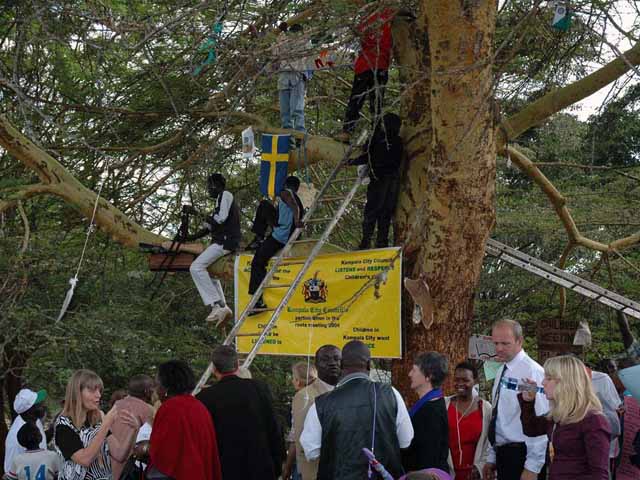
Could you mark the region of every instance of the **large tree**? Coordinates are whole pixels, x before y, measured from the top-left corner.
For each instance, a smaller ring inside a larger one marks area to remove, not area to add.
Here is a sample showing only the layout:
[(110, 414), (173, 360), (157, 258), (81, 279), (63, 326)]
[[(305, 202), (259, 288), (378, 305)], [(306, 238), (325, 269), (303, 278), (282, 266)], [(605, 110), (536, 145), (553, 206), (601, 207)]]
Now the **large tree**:
[[(32, 1), (13, 4), (2, 11), (4, 64), (0, 84), (11, 101), (0, 121), (0, 144), (19, 166), (12, 167), (25, 182), (12, 181), (1, 186), (0, 211), (8, 213), (34, 197), (52, 194), (75, 208), (84, 217), (90, 218), (99, 184), (106, 182), (95, 219), (100, 229), (125, 246), (136, 249), (139, 242), (156, 243), (168, 236), (181, 200), (198, 196), (203, 173), (218, 167), (232, 176), (237, 187), (255, 184), (255, 170), (237, 160), (237, 133), (250, 124), (258, 131), (277, 132), (272, 79), (264, 72), (279, 31), (274, 28), (279, 20), (303, 23), (321, 40), (349, 52), (356, 7), (347, 2), (287, 2), (276, 12), (273, 5), (245, 2), (181, 2), (100, 2), (59, 3)], [(426, 0), (402, 6), (414, 14), (397, 16), (393, 28), (397, 77), (393, 75), (386, 101), (394, 109), (393, 92), (398, 93), (407, 156), (400, 201), (395, 220), (398, 237), (404, 248), (406, 276), (425, 275), (433, 294), (436, 321), (428, 331), (410, 321), (412, 302), (405, 298), (405, 356), (393, 369), (401, 389), (407, 393), (406, 373), (415, 352), (431, 349), (443, 352), (454, 362), (465, 357), (485, 243), (495, 225), (496, 158), (506, 155), (539, 186), (548, 197), (567, 232), (567, 250), (580, 246), (606, 252), (636, 245), (640, 234), (595, 241), (583, 235), (573, 220), (566, 199), (514, 143), (525, 132), (626, 74), (640, 63), (640, 44), (609, 60), (598, 57), (602, 39), (595, 30), (612, 18), (612, 2), (602, 2), (576, 18), (569, 34), (554, 33), (548, 25), (552, 12), (539, 1), (523, 2), (470, 1)], [(348, 70), (317, 73), (307, 100), (311, 134), (306, 142), (306, 155), (291, 154), (291, 168), (329, 165), (339, 161), (347, 147), (322, 135), (337, 127), (332, 118), (339, 118), (349, 85)], [(215, 40), (216, 61), (197, 76), (192, 72), (204, 60), (196, 53), (212, 24), (224, 14), (224, 34)], [(587, 61), (604, 64), (587, 75), (582, 64)], [(329, 29), (338, 33), (332, 40), (321, 35)], [(228, 273), (229, 264), (215, 267)], [(575, 2), (586, 9), (592, 2)]]

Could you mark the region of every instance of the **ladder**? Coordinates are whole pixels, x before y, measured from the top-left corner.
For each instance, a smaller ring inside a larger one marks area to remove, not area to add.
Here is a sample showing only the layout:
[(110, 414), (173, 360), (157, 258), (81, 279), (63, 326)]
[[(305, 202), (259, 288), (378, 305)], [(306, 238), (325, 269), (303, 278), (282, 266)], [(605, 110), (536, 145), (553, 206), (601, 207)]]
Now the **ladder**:
[[(291, 299), (303, 278), (329, 238), (332, 232), (346, 211), (362, 183), (365, 177), (357, 176), (344, 179), (337, 179), (337, 175), (346, 166), (355, 147), (360, 146), (364, 141), (368, 132), (364, 131), (355, 144), (351, 144), (347, 149), (342, 159), (335, 167), (327, 178), (302, 220), (304, 227), (296, 228), (278, 255), (274, 256), (273, 263), (259, 287), (255, 292), (222, 344), (229, 345), (238, 337), (243, 336), (259, 337), (255, 343), (242, 364), (243, 369), (249, 367), (272, 329), (275, 325), (281, 313)], [(239, 332), (250, 313), (272, 312), (270, 319), (260, 332), (246, 333)], [(256, 309), (255, 305), (265, 290), (270, 288), (281, 289), (287, 289), (285, 294), (278, 305), (274, 308)], [(290, 265), (303, 265), (291, 284), (284, 284), (272, 283), (273, 278), (279, 267)], [(294, 245), (302, 243), (311, 243), (315, 244), (312, 250), (305, 260), (288, 260), (289, 255)], [(299, 240), (300, 236), (304, 230), (305, 226), (327, 223), (327, 225), (318, 239)], [(326, 195), (331, 185), (342, 180), (352, 182), (351, 190), (344, 196), (332, 196)], [(313, 218), (320, 205), (334, 203), (341, 200), (342, 202), (332, 217)], [(193, 394), (197, 394), (204, 386), (213, 372), (213, 364), (210, 363), (195, 388)]]
[(607, 306), (630, 316), (640, 319), (640, 303), (631, 300), (572, 274), (562, 269), (556, 267), (492, 239), (488, 239), (485, 249), (486, 253), (499, 259), (516, 266), (547, 280)]

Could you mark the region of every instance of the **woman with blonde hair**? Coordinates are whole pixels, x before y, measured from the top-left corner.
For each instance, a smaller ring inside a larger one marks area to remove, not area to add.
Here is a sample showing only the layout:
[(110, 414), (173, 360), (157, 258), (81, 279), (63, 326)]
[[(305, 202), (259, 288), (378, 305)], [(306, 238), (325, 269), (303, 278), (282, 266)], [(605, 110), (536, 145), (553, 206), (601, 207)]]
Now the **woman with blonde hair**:
[(314, 365), (308, 364), (308, 362), (301, 361), (296, 363), (292, 365), (292, 383), (296, 391), (298, 391), (314, 382), (317, 378), (318, 374), (316, 369)]
[[(112, 479), (110, 455), (124, 463), (135, 438), (134, 434), (140, 426), (138, 420), (126, 410), (119, 410), (114, 406), (106, 415), (101, 411), (100, 404), (103, 388), (103, 382), (97, 374), (89, 370), (76, 370), (67, 383), (64, 407), (55, 424), (54, 433), (54, 443), (56, 451), (61, 458), (62, 466), (58, 480), (93, 480)], [(130, 435), (121, 444), (110, 432), (110, 428), (117, 416), (123, 423), (132, 427)]]
[(609, 445), (611, 433), (608, 421), (602, 412), (602, 406), (593, 389), (591, 380), (583, 363), (576, 356), (564, 355), (548, 359), (544, 364), (545, 376), (543, 381), (544, 393), (550, 402), (551, 410), (546, 416), (537, 417), (534, 409), (536, 383), (528, 379), (524, 381), (530, 388), (519, 395), (521, 410), (521, 421), (525, 435), (535, 437), (546, 433), (549, 439), (548, 447), (550, 463), (549, 480), (566, 480), (578, 478), (582, 480), (608, 480)]
[[(294, 423), (293, 402), (292, 400), (291, 428), (286, 436), (287, 452), (287, 456), (283, 468), (282, 480), (301, 480), (302, 476), (298, 470), (296, 463), (296, 448), (294, 430)], [(307, 361), (301, 361), (293, 364), (291, 368), (292, 376), (292, 384), (296, 392), (298, 392), (313, 383), (317, 379), (318, 375), (316, 367)]]

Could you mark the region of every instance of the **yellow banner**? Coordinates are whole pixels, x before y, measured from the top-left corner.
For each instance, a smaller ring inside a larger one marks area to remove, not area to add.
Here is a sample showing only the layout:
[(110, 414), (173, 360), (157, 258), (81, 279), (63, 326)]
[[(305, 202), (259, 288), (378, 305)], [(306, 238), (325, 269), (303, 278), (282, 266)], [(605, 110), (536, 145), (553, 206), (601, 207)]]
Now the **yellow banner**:
[[(358, 339), (367, 344), (374, 358), (401, 358), (401, 258), (398, 247), (382, 249), (341, 253), (318, 256), (306, 274), (266, 340), (258, 351), (262, 354), (297, 355), (313, 355), (319, 346), (331, 344), (341, 347), (350, 340)], [(247, 292), (253, 255), (238, 255), (235, 264), (235, 310), (237, 319), (251, 298)], [(239, 333), (260, 333), (270, 319), (273, 312), (264, 312), (247, 319)], [(278, 269), (272, 284), (291, 284), (303, 265), (287, 265)], [(288, 288), (271, 288), (265, 290), (264, 299), (268, 307), (276, 308)], [(259, 337), (238, 337), (238, 351), (247, 354)], [(378, 284), (360, 292), (367, 282), (383, 272), (395, 258), (393, 266)]]

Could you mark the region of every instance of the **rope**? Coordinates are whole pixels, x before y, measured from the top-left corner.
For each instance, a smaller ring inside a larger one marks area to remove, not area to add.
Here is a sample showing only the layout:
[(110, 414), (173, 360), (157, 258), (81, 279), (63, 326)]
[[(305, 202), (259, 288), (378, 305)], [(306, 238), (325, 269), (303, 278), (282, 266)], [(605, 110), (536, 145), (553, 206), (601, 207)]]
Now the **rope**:
[[(101, 195), (102, 190), (106, 179), (101, 182), (96, 197), (89, 226), (88, 226), (82, 252), (77, 268), (75, 276), (77, 278), (81, 268), (83, 262), (87, 247), (89, 239), (91, 234), (95, 228), (94, 223), (98, 205)], [(107, 174), (108, 177), (108, 171)]]
[[(375, 440), (377, 417), (377, 399), (376, 382), (372, 382), (373, 391), (374, 395), (374, 406), (373, 425), (372, 429), (371, 450), (372, 453), (375, 457)], [(369, 462), (368, 467), (368, 479), (371, 479), (373, 474), (371, 467), (371, 462)]]
[(87, 229), (84, 243), (80, 258), (76, 270), (75, 275), (69, 279), (70, 288), (68, 289), (59, 314), (56, 320), (56, 324), (64, 317), (72, 299), (78, 280), (78, 276), (80, 272), (88, 245), (89, 239), (95, 227), (94, 223), (98, 205), (103, 187), (107, 177), (108, 177), (108, 170), (107, 175), (102, 181), (98, 189), (89, 225)]

